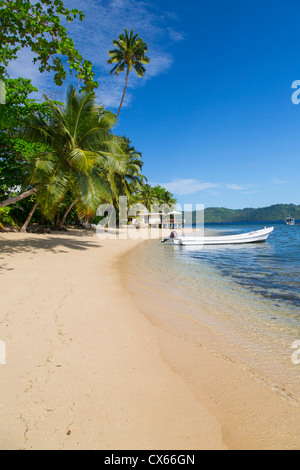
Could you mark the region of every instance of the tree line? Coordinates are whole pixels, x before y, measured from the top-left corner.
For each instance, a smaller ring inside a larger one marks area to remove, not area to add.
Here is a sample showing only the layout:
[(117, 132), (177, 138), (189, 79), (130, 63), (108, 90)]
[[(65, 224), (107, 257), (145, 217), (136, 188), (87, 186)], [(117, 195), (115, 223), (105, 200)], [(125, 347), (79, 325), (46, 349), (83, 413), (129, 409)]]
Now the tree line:
[[(205, 216), (205, 223), (232, 223), (255, 222), (285, 222), (287, 217), (292, 217), (296, 220), (300, 220), (300, 206), (292, 204), (277, 204), (268, 207), (260, 208), (249, 208), (233, 210), (234, 209), (218, 208), (206, 208), (204, 212)], [(190, 224), (196, 220), (196, 212), (185, 214), (186, 218), (190, 219)]]
[[(173, 195), (160, 186), (152, 187), (143, 173), (144, 164), (141, 152), (137, 151), (129, 137), (114, 134), (113, 130), (124, 101), (130, 72), (134, 70), (141, 78), (146, 71), (145, 65), (151, 61), (146, 55), (148, 47), (138, 35), (126, 30), (113, 43), (115, 48), (109, 51), (108, 63), (113, 64), (112, 74), (126, 73), (125, 85), (117, 116), (96, 102), (95, 90), (98, 86), (93, 79), (92, 64), (81, 57), (61, 23), (62, 18), (72, 21), (78, 17), (82, 21), (84, 17), (81, 11), (65, 9), (61, 0), (47, 0), (36, 3), (20, 1), (10, 2), (0, 0), (0, 39), (3, 46), (0, 55), (0, 78), (4, 81), (6, 89), (6, 103), (0, 106), (0, 228), (7, 224), (21, 227), (21, 231), (26, 231), (31, 221), (42, 224), (48, 224), (61, 229), (70, 221), (85, 222), (94, 220), (98, 205), (102, 203), (114, 204), (118, 210), (118, 196), (127, 196), (129, 204), (142, 203), (150, 210), (153, 204), (172, 206), (177, 202)], [(74, 72), (82, 85), (80, 91), (70, 86), (64, 103), (53, 100), (44, 94), (42, 102), (30, 97), (36, 91), (30, 80), (22, 78), (12, 79), (7, 75), (7, 67), (10, 61), (17, 58), (17, 53), (23, 47), (29, 47), (36, 55), (34, 61), (40, 63), (40, 72), (55, 71), (54, 80), (57, 85), (61, 85), (67, 74), (60, 57), (67, 56), (71, 74)]]

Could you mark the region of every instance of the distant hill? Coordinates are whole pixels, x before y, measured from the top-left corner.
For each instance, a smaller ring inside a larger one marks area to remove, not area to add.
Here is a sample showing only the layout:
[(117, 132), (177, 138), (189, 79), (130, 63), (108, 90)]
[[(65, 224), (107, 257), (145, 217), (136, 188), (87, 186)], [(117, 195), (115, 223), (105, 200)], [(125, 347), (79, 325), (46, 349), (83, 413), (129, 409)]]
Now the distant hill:
[[(223, 208), (209, 208), (205, 209), (205, 223), (227, 223), (250, 222), (286, 221), (284, 220), (290, 216), (300, 221), (300, 205), (288, 204), (278, 204), (268, 207), (255, 209), (251, 208), (247, 208), (240, 210), (235, 210)], [(186, 214), (185, 218), (188, 224), (191, 214)], [(195, 220), (196, 210), (192, 214), (193, 220)]]

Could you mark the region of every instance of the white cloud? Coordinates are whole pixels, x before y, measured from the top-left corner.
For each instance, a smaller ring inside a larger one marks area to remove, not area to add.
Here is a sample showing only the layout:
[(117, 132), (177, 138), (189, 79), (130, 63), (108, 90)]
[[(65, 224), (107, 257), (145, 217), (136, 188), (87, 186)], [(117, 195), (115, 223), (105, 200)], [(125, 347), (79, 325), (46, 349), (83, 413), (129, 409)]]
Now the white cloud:
[(125, 3), (125, 0), (111, 0), (110, 3), (111, 8), (120, 8), (124, 7)]
[(146, 67), (147, 71), (143, 78), (139, 79), (134, 73), (131, 74), (124, 106), (128, 105), (132, 99), (134, 89), (140, 86), (144, 86), (148, 80), (168, 71), (172, 65), (173, 61), (172, 54), (161, 45), (170, 34), (171, 29), (173, 43), (184, 38), (182, 33), (176, 34), (174, 29), (165, 27), (173, 21), (168, 15), (154, 9), (150, 1), (131, 0), (130, 2), (122, 0), (87, 0), (84, 7), (81, 0), (66, 0), (66, 6), (81, 9), (86, 16), (82, 23), (75, 21), (68, 26), (71, 36), (75, 39), (76, 45), (83, 56), (93, 62), (96, 73), (96, 79), (100, 85), (97, 93), (100, 99), (106, 106), (115, 107), (119, 105), (123, 91), (125, 78), (123, 73), (118, 77), (111, 77), (110, 72), (112, 66), (107, 63), (108, 51), (113, 48), (112, 40), (116, 38), (122, 33), (124, 28), (128, 30), (133, 28), (148, 45), (148, 52), (151, 62)]
[(232, 183), (233, 184), (227, 184), (224, 186), (228, 189), (235, 191), (239, 191), (243, 194), (248, 194), (246, 195), (252, 194), (256, 194), (260, 192), (260, 189), (258, 185), (256, 184), (248, 184), (244, 185), (244, 186)]
[(193, 194), (198, 192), (212, 189), (217, 188), (220, 186), (218, 183), (213, 183), (200, 181), (196, 179), (177, 179), (167, 183), (160, 183), (164, 188), (173, 193), (177, 195), (188, 195)]
[(287, 182), (286, 181), (276, 177), (272, 179), (272, 181), (274, 184), (281, 185), (287, 184)]
[(240, 186), (236, 184), (228, 184), (225, 186), (229, 189), (233, 190), (242, 191), (246, 189), (245, 187)]
[(182, 179), (178, 178), (170, 182), (164, 183), (150, 183), (154, 186), (157, 184), (159, 184), (174, 194), (182, 196), (187, 195), (194, 194), (198, 192), (207, 192), (211, 196), (219, 196), (225, 189), (229, 189), (235, 191), (240, 191), (244, 194), (254, 194), (260, 191), (255, 185), (251, 184), (243, 186), (238, 185), (234, 184), (215, 183), (202, 181), (195, 179)]
[(249, 191), (245, 191), (242, 193), (248, 195), (253, 194), (257, 194), (261, 192), (260, 190), (253, 190)]
[(177, 31), (170, 27), (171, 28), (168, 28), (169, 35), (172, 41), (173, 40), (175, 42), (179, 42), (183, 40), (184, 40), (185, 36), (184, 33)]
[(39, 70), (39, 66), (37, 65), (34, 66), (32, 62), (34, 57), (33, 52), (29, 49), (25, 48), (20, 50), (18, 54), (18, 59), (14, 61), (11, 61), (8, 67), (8, 71), (9, 75), (13, 78), (22, 77), (22, 78), (31, 79), (34, 85), (37, 86), (43, 83), (43, 77)]
[[(90, 60), (94, 66), (95, 78), (99, 83), (99, 88), (96, 92), (100, 101), (105, 105), (114, 109), (118, 107), (123, 93), (125, 78), (123, 73), (118, 77), (112, 77), (110, 73), (112, 66), (107, 63), (108, 51), (113, 48), (112, 40), (121, 34), (124, 28), (130, 30), (132, 27), (149, 46), (148, 54), (151, 59), (144, 77), (139, 79), (135, 73), (131, 74), (124, 104), (124, 108), (131, 102), (135, 88), (146, 85), (148, 80), (167, 72), (173, 64), (173, 59), (171, 52), (166, 48), (170, 46), (170, 38), (173, 43), (183, 39), (184, 35), (172, 28), (172, 24), (179, 19), (169, 11), (165, 12), (157, 8), (148, 0), (87, 0), (83, 4), (82, 0), (65, 0), (64, 3), (67, 8), (77, 8), (83, 11), (85, 17), (83, 21), (76, 20), (65, 25), (70, 35), (75, 42), (75, 46), (84, 58)], [(53, 73), (40, 74), (37, 64), (32, 64), (33, 54), (25, 49), (20, 52), (20, 58), (10, 64), (9, 71), (12, 77), (20, 76), (32, 79), (35, 86), (45, 89), (54, 88)], [(72, 82), (77, 85), (77, 80), (69, 76), (62, 88), (56, 87), (59, 92), (65, 93), (66, 84)]]
[(147, 72), (143, 78), (143, 80), (146, 80), (157, 76), (168, 71), (173, 63), (173, 59), (171, 55), (167, 53), (156, 53), (151, 59), (150, 63), (147, 67)]

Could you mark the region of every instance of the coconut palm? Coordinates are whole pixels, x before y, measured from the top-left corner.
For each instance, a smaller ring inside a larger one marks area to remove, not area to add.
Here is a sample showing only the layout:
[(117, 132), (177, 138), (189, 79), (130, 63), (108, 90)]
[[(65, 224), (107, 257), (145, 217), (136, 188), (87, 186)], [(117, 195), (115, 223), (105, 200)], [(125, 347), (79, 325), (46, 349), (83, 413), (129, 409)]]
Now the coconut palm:
[(135, 203), (142, 203), (150, 212), (153, 208), (154, 205), (160, 208), (158, 210), (168, 212), (173, 209), (177, 202), (177, 199), (171, 193), (161, 186), (157, 185), (154, 187), (148, 184), (143, 184), (140, 190), (138, 190), (135, 196)]
[(68, 92), (66, 105), (61, 109), (46, 97), (51, 111), (51, 117), (48, 122), (39, 116), (33, 116), (25, 129), (25, 136), (29, 141), (42, 142), (49, 146), (49, 151), (39, 156), (35, 156), (29, 182), (32, 186), (40, 188), (36, 194), (37, 201), (41, 210), (47, 218), (51, 219), (55, 214), (60, 204), (68, 192), (71, 192), (73, 199), (72, 205), (76, 204), (79, 216), (92, 217), (101, 200), (111, 200), (111, 192), (101, 171), (113, 171), (120, 172), (124, 171), (122, 156), (122, 151), (117, 140), (110, 131), (115, 123), (115, 117), (110, 113), (103, 113), (96, 104), (93, 96), (87, 93), (78, 95), (72, 86)]
[(153, 188), (155, 194), (157, 198), (158, 202), (159, 205), (163, 205), (167, 207), (172, 208), (176, 205), (177, 201), (173, 194), (168, 191), (164, 188), (159, 185), (157, 185), (157, 186)]
[(27, 228), (38, 206), (38, 201), (35, 201), (34, 205), (32, 207), (26, 220), (22, 226), (20, 230), (22, 232), (26, 232), (27, 230)]
[(113, 42), (115, 49), (109, 51), (110, 58), (106, 61), (110, 64), (116, 64), (111, 71), (111, 74), (117, 75), (126, 70), (126, 78), (124, 91), (117, 114), (118, 117), (124, 101), (128, 83), (129, 73), (134, 69), (140, 79), (145, 74), (146, 70), (144, 66), (150, 62), (150, 58), (145, 55), (148, 50), (148, 47), (138, 35), (133, 33), (133, 28), (128, 35), (128, 30), (124, 29), (124, 33), (121, 34), (117, 40), (113, 40)]
[(121, 137), (123, 138), (119, 138), (121, 147), (124, 154), (124, 172), (118, 174), (115, 172), (110, 172), (109, 179), (112, 188), (116, 196), (123, 195), (130, 199), (133, 193), (141, 189), (146, 177), (142, 174), (142, 170), (144, 163), (142, 160), (142, 154), (135, 149), (130, 140), (126, 137)]
[(142, 189), (137, 192), (136, 202), (141, 203), (150, 211), (151, 211), (153, 203), (154, 204), (158, 204), (158, 199), (153, 187), (148, 184), (142, 185)]
[(20, 201), (33, 195), (39, 191), (39, 186), (32, 188), (16, 196), (11, 196), (5, 200), (1, 201), (0, 204), (0, 209), (8, 206), (13, 205)]

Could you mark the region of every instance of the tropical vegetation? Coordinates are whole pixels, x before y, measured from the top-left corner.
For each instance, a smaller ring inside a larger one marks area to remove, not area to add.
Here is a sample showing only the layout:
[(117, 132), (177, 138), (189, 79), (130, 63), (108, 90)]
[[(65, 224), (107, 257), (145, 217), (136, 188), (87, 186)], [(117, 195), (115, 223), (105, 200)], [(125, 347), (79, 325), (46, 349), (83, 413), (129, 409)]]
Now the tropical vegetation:
[(159, 209), (163, 211), (165, 210), (168, 211), (173, 208), (177, 204), (177, 200), (171, 193), (161, 186), (159, 185), (154, 186), (154, 187), (149, 184), (144, 184), (140, 190), (135, 194), (134, 203), (141, 203), (150, 211)]
[(33, 63), (38, 63), (40, 72), (54, 72), (54, 80), (57, 85), (61, 85), (66, 78), (67, 74), (62, 58), (66, 58), (71, 74), (75, 73), (76, 78), (82, 82), (82, 90), (92, 91), (99, 86), (94, 80), (93, 64), (88, 60), (83, 58), (75, 47), (75, 42), (68, 36), (67, 29), (63, 24), (73, 22), (76, 18), (83, 22), (84, 16), (83, 12), (77, 9), (67, 9), (61, 0), (41, 0), (37, 2), (32, 0), (0, 0), (0, 79), (8, 78), (7, 67), (11, 61), (17, 59), (19, 51), (24, 48), (31, 50), (34, 55)]
[[(222, 208), (206, 208), (204, 212), (205, 219), (205, 223), (229, 223), (252, 222), (270, 222), (285, 221), (286, 218), (290, 216), (300, 221), (300, 206), (292, 204), (278, 204), (267, 207), (261, 208), (248, 208), (237, 210)], [(195, 222), (196, 213), (194, 212), (189, 214), (185, 214), (185, 218), (192, 222), (192, 218)]]
[[(56, 104), (47, 98), (41, 106), (29, 100), (26, 105), (32, 110), (28, 116), (26, 109), (13, 124), (12, 133), (6, 134), (3, 130), (3, 142), (11, 145), (11, 152), (1, 158), (2, 167), (1, 186), (3, 197), (8, 191), (13, 193), (13, 188), (19, 189), (19, 194), (11, 196), (0, 202), (0, 206), (5, 207), (30, 197), (32, 206), (22, 228), (26, 229), (38, 206), (41, 215), (55, 224), (62, 226), (74, 208), (80, 220), (91, 220), (95, 216), (96, 210), (101, 202), (114, 203), (117, 207), (119, 195), (127, 196), (130, 203), (139, 200), (147, 205), (146, 192), (149, 185), (145, 184), (146, 178), (142, 173), (143, 164), (141, 152), (136, 151), (129, 138), (116, 136), (111, 131), (117, 119), (114, 115), (97, 104), (93, 95), (89, 93), (78, 94), (72, 86), (69, 90), (65, 105)], [(15, 86), (21, 83), (17, 81), (9, 84)], [(9, 106), (17, 106), (13, 99)], [(13, 154), (20, 156), (13, 160)], [(20, 82), (27, 87), (31, 84)], [(23, 178), (20, 177), (22, 167)], [(11, 159), (14, 165), (10, 165)], [(160, 191), (163, 195), (163, 187)], [(156, 200), (158, 200), (157, 188)]]
[(11, 208), (9, 207), (3, 207), (5, 208), (0, 208), (0, 229), (4, 229), (4, 225), (2, 224), (7, 224), (14, 227), (18, 227), (18, 226), (13, 219), (9, 214), (11, 210)]
[(120, 195), (127, 196), (129, 204), (142, 203), (148, 208), (153, 204), (172, 204), (176, 202), (170, 193), (159, 186), (151, 187), (143, 173), (142, 153), (137, 151), (128, 137), (114, 135), (112, 131), (117, 117), (96, 103), (94, 95), (88, 92), (78, 93), (73, 86), (70, 87), (65, 104), (52, 101), (45, 96), (41, 103), (29, 97), (32, 92), (36, 91), (29, 80), (20, 79), (14, 80), (10, 79), (6, 81), (7, 87), (7, 104), (1, 107), (0, 126), (1, 151), (0, 156), (0, 220), (2, 224), (19, 225), (24, 232), (31, 221), (42, 222), (61, 228), (69, 220), (80, 222), (93, 220), (98, 206), (102, 203), (113, 203), (118, 210), (118, 199)]
[[(126, 30), (113, 42), (115, 49), (109, 51), (109, 63), (114, 64), (112, 75), (126, 71), (125, 89), (116, 116), (97, 102), (94, 91), (98, 86), (94, 79), (91, 62), (83, 58), (75, 48), (75, 43), (69, 36), (64, 25), (66, 21), (83, 20), (84, 14), (76, 9), (67, 9), (61, 0), (17, 0), (13, 1), (0, 0), (0, 81), (4, 82), (6, 93), (5, 105), (0, 103), (0, 229), (7, 225), (26, 231), (30, 223), (42, 224), (62, 229), (65, 224), (90, 222), (94, 219), (98, 206), (102, 203), (114, 204), (118, 211), (119, 196), (126, 196), (129, 204), (141, 203), (150, 209), (154, 205), (171, 204), (177, 203), (170, 193), (160, 186), (152, 187), (148, 182), (143, 170), (144, 164), (142, 153), (136, 150), (129, 137), (116, 135), (113, 130), (124, 101), (130, 72), (134, 70), (140, 78), (146, 73), (145, 65), (151, 61), (146, 55), (149, 46), (132, 30)], [(40, 91), (34, 87), (30, 80), (22, 78), (12, 79), (7, 72), (9, 63), (17, 58), (21, 48), (30, 49), (41, 73), (53, 72), (55, 85), (60, 86), (67, 77), (66, 60), (71, 74), (75, 73), (78, 83), (78, 90), (70, 84), (65, 102), (58, 102), (45, 95), (39, 100), (31, 97)]]

